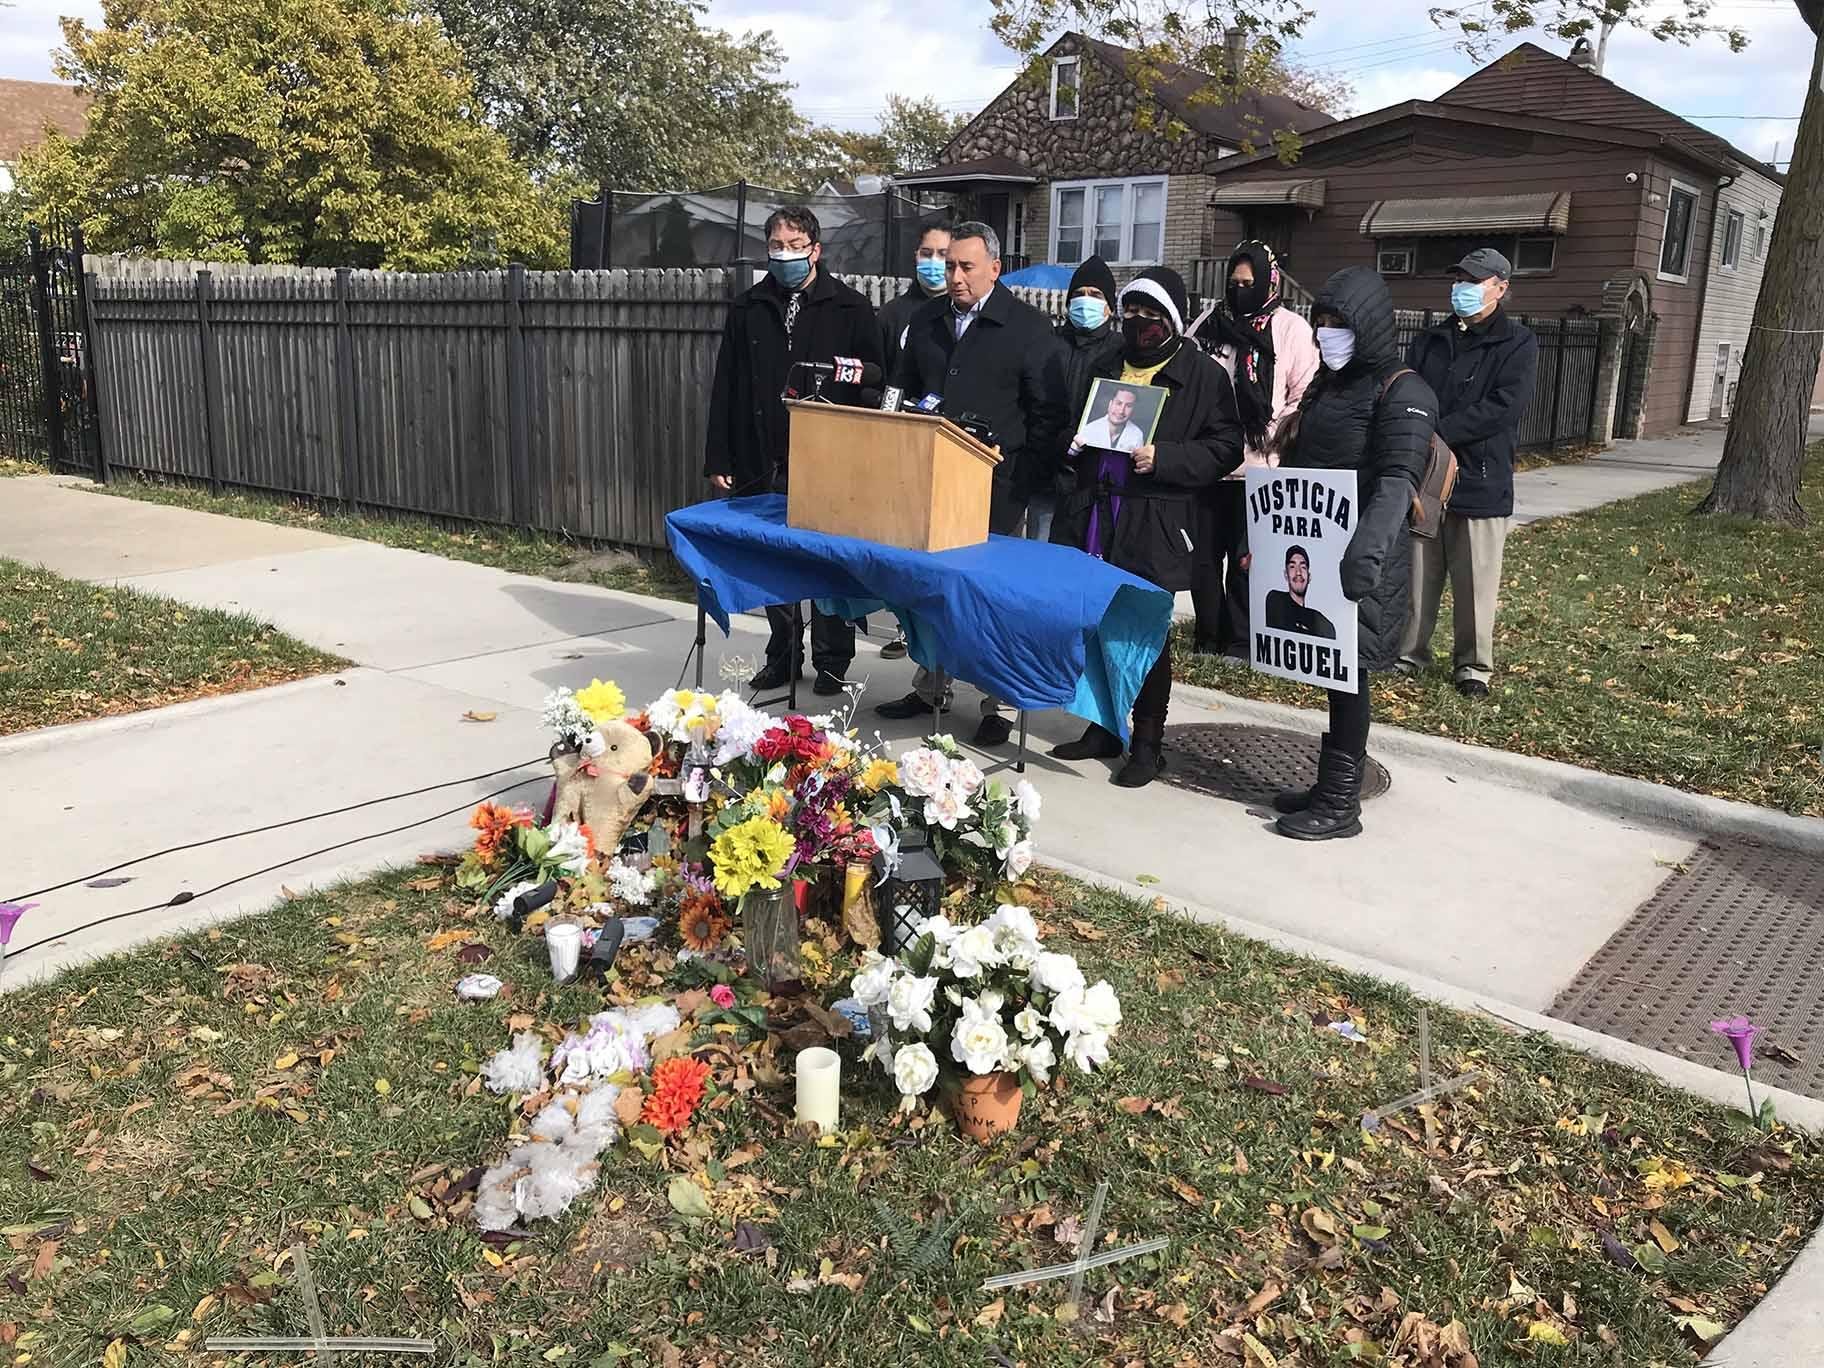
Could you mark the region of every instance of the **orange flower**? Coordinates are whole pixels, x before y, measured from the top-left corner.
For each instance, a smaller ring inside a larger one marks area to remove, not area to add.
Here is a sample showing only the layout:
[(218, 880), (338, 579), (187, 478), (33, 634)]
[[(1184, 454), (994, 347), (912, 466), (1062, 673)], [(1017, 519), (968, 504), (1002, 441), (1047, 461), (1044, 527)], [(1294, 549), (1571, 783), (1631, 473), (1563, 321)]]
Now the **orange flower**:
[(484, 864), (492, 863), (499, 854), (514, 828), (529, 826), (532, 822), (532, 814), (527, 809), (515, 809), (484, 802), (472, 814), (470, 826), (479, 832), (475, 842), (475, 851)]
[(686, 947), (697, 953), (705, 953), (718, 947), (730, 929), (730, 923), (722, 914), (719, 900), (713, 892), (696, 892), (688, 895), (682, 901), (678, 925), (681, 939)]
[(676, 1134), (688, 1125), (702, 1099), (711, 1067), (691, 1057), (675, 1057), (657, 1064), (652, 1071), (653, 1090), (644, 1103), (640, 1119), (666, 1135)]

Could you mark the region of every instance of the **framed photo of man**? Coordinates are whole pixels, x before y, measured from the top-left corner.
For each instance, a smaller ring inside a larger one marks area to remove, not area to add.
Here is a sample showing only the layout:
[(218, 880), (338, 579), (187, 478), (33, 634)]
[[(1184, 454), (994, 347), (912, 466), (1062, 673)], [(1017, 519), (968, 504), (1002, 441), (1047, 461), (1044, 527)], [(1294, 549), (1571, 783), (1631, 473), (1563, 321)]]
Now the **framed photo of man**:
[(1340, 573), (1343, 554), (1355, 529), (1357, 506), (1356, 472), (1249, 467), (1246, 476), (1250, 609), (1250, 662), (1256, 671), (1341, 692), (1358, 692), (1357, 606), (1343, 594)]
[(1076, 441), (1081, 447), (1129, 453), (1152, 442), (1169, 391), (1162, 387), (1100, 378), (1094, 381), (1078, 425)]

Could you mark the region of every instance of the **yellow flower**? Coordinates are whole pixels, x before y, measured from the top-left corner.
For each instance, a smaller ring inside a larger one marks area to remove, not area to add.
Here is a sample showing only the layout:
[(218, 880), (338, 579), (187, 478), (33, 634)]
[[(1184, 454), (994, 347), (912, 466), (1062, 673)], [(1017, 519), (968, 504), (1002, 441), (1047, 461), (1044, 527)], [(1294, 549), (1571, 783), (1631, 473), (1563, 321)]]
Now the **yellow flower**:
[(781, 823), (790, 815), (791, 805), (790, 795), (784, 789), (774, 788), (760, 793), (757, 809), (761, 815)]
[(625, 696), (622, 690), (611, 681), (606, 682), (593, 678), (589, 685), (575, 694), (575, 702), (597, 725), (621, 718), (625, 713)]
[(775, 820), (757, 815), (725, 831), (712, 844), (709, 852), (717, 889), (727, 898), (738, 898), (754, 888), (773, 889), (780, 886), (779, 874), (795, 848), (795, 842)]
[(875, 792), (885, 786), (899, 784), (899, 774), (897, 765), (893, 760), (882, 758), (875, 758), (869, 764), (858, 781), (861, 788), (870, 793)]

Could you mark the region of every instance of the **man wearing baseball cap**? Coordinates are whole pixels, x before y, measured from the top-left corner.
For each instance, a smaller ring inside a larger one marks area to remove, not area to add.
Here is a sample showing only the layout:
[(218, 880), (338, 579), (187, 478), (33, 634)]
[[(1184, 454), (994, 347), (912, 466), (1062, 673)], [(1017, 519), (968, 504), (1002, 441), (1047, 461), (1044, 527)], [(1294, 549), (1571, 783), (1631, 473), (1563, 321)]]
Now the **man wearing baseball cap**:
[(1426, 668), (1446, 573), (1453, 592), (1453, 676), (1457, 690), (1467, 698), (1486, 697), (1493, 672), (1494, 623), (1505, 541), (1512, 524), (1516, 433), (1533, 395), (1538, 344), (1532, 332), (1503, 309), (1513, 271), (1507, 258), (1490, 246), (1471, 250), (1452, 270), (1451, 317), (1414, 338), (1406, 362), (1430, 385), (1440, 402), (1436, 433), (1455, 451), (1460, 471), (1437, 540), (1414, 538), (1410, 611), (1398, 667), (1409, 675)]

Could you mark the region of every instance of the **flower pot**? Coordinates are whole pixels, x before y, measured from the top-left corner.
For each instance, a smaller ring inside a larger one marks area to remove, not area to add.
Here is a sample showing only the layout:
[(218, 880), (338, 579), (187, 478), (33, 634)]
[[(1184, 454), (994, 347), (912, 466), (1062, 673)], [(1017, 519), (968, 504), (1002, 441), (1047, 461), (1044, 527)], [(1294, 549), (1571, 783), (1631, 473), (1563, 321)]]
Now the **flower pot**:
[(967, 1137), (985, 1143), (1013, 1129), (1017, 1123), (1023, 1097), (1022, 1090), (1017, 1074), (1006, 1070), (984, 1075), (972, 1075), (962, 1080), (953, 1100), (954, 1113), (960, 1130)]

